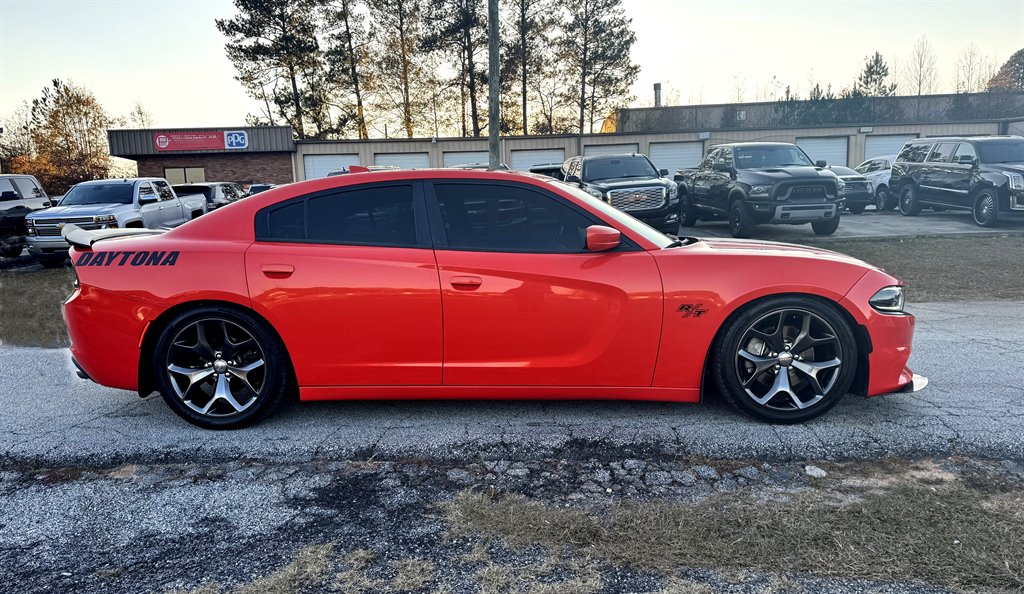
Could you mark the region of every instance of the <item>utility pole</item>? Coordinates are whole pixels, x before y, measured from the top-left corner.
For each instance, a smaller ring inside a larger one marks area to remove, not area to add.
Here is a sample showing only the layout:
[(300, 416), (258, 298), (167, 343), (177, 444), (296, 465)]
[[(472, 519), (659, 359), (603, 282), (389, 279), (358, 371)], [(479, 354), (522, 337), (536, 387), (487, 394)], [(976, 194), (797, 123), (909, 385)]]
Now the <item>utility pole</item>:
[(488, 32), (489, 54), (489, 114), (488, 119), (489, 141), (489, 169), (494, 170), (500, 165), (499, 108), (500, 98), (499, 75), (499, 31), (498, 0), (488, 0)]

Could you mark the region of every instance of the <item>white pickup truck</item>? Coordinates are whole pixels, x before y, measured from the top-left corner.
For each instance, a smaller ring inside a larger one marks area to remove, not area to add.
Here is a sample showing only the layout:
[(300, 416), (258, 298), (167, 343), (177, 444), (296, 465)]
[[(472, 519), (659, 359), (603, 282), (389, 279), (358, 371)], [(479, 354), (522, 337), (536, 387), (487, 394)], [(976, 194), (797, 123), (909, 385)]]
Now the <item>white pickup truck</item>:
[(69, 247), (61, 235), (63, 224), (72, 223), (83, 229), (136, 228), (158, 229), (178, 226), (207, 212), (206, 198), (201, 194), (178, 196), (164, 178), (129, 178), (125, 179), (93, 180), (82, 182), (72, 187), (56, 206), (31, 213), (26, 218), (29, 253), (44, 266), (60, 266), (66, 260)]

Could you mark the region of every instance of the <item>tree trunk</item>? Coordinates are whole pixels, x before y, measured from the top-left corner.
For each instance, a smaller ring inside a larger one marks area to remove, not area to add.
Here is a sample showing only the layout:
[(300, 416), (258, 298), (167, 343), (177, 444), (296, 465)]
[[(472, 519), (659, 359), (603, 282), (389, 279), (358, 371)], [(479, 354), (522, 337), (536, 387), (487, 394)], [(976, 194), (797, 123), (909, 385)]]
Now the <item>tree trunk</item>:
[(471, 31), (467, 25), (463, 32), (463, 37), (465, 48), (466, 48), (469, 96), (470, 102), (470, 111), (472, 123), (473, 137), (479, 137), (481, 132), (477, 101), (477, 92), (475, 76), (474, 51), (474, 47), (472, 39)]
[(411, 103), (409, 77), (409, 58), (410, 52), (408, 34), (405, 21), (404, 4), (400, 4), (398, 8), (399, 12), (399, 33), (402, 71), (401, 75), (403, 111), (403, 122), (406, 132), (408, 138), (413, 138)]
[(519, 0), (520, 12), (520, 18), (521, 82), (522, 124), (523, 135), (528, 135), (528, 112), (527, 99), (528, 95), (527, 86), (527, 61), (528, 57), (527, 46), (527, 32), (526, 28), (527, 16), (527, 0)]
[(342, 7), (344, 14), (344, 20), (345, 32), (349, 55), (350, 68), (350, 72), (353, 82), (357, 111), (357, 126), (360, 139), (368, 139), (368, 132), (365, 120), (362, 98), (357, 67), (357, 62), (354, 47), (352, 43), (352, 36), (349, 18), (349, 5), (348, 0), (343, 0)]

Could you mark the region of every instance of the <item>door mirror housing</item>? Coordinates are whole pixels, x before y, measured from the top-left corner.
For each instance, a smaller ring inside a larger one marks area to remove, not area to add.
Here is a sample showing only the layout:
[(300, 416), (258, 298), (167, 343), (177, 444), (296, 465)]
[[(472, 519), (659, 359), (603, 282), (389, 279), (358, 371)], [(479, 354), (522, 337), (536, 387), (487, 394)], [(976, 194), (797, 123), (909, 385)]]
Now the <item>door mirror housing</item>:
[(564, 181), (568, 183), (575, 184), (579, 184), (581, 180), (580, 179), (577, 175), (569, 174), (570, 175), (566, 175)]
[(732, 173), (732, 167), (725, 163), (721, 163), (717, 162), (712, 165), (712, 170), (719, 172), (723, 172)]
[(669, 171), (667, 169), (661, 168), (663, 169), (659, 169), (659, 175), (663, 177), (667, 177), (669, 175)]
[(586, 247), (588, 251), (595, 252), (607, 251), (619, 246), (621, 242), (621, 232), (613, 228), (601, 225), (592, 225), (586, 229)]
[(139, 196), (138, 201), (140, 205), (144, 205), (156, 203), (158, 200), (158, 196), (154, 194), (153, 195)]
[(959, 155), (957, 159), (957, 164), (973, 165), (976, 163), (975, 159), (972, 155), (968, 155)]
[(815, 162), (815, 166), (821, 168), (825, 168), (828, 166), (827, 161), (823, 160), (819, 160)]

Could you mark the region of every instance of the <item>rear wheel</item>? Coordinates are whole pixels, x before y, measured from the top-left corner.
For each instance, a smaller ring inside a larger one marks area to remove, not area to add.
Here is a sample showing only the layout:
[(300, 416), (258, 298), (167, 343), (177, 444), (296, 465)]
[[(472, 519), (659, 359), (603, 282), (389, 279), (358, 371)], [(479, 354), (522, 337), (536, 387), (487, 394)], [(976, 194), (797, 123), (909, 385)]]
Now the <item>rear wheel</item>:
[(848, 392), (856, 374), (857, 345), (849, 324), (835, 306), (815, 298), (793, 296), (769, 298), (755, 304), (731, 321), (715, 348), (714, 370), (718, 386), (725, 399), (734, 407), (759, 419), (781, 423), (797, 423), (817, 417), (831, 408)]
[(922, 207), (917, 198), (915, 189), (911, 186), (904, 189), (900, 195), (899, 206), (900, 213), (905, 216), (915, 216), (920, 213)]
[(752, 234), (755, 224), (752, 213), (747, 205), (740, 200), (736, 200), (732, 204), (729, 217), (730, 231), (733, 237), (740, 238), (744, 238), (748, 237)]
[(973, 208), (973, 215), (975, 223), (982, 227), (993, 227), (997, 225), (996, 202), (994, 194), (989, 190), (983, 190), (976, 196)]
[(811, 223), (814, 233), (818, 235), (831, 235), (838, 229), (840, 222), (840, 217), (838, 211), (833, 218), (814, 222)]
[(208, 306), (182, 313), (173, 319), (162, 332), (154, 348), (152, 363), (157, 386), (168, 406), (183, 419), (198, 426), (213, 429), (231, 429), (251, 424), (274, 410), (291, 384), (291, 371), (282, 342), (263, 321), (248, 313), (220, 306)]

